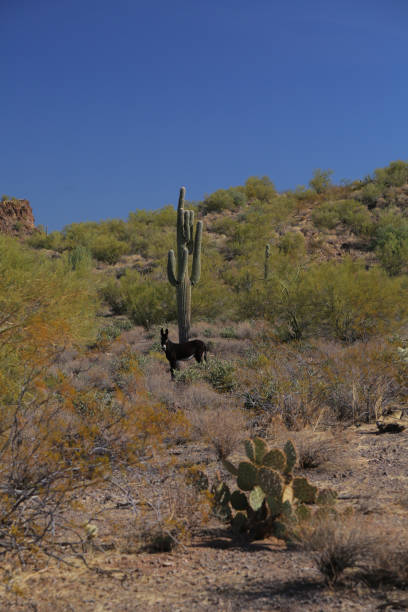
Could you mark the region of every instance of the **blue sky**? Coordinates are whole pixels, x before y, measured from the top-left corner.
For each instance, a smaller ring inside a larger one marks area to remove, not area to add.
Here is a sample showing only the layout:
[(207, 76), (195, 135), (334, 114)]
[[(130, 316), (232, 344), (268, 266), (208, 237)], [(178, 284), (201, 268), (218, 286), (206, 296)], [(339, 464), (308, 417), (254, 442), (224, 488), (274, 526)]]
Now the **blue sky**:
[(225, 0), (0, 0), (0, 193), (30, 199), (37, 223), (47, 224), (49, 229), (60, 229), (67, 223), (121, 217), (138, 208), (154, 209), (177, 200), (179, 185), (186, 185), (188, 200), (198, 200), (217, 189), (242, 184), (250, 175), (268, 175), (280, 191), (307, 183), (315, 168), (333, 168), (335, 180), (360, 178), (395, 159), (408, 159), (408, 3), (404, 0)]

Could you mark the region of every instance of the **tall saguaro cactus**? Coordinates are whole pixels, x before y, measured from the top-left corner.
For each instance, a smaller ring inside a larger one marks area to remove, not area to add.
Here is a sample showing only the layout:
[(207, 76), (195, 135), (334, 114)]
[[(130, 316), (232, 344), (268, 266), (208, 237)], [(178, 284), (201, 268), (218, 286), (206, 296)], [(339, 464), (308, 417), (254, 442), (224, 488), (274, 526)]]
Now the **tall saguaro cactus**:
[[(188, 340), (190, 335), (191, 319), (191, 287), (197, 284), (200, 280), (201, 260), (202, 221), (197, 222), (195, 237), (193, 240), (194, 211), (190, 210), (184, 210), (185, 187), (181, 187), (178, 204), (177, 215), (177, 271), (174, 251), (170, 250), (168, 254), (168, 262), (167, 269), (169, 282), (176, 288), (179, 335), (179, 342), (184, 342)], [(193, 255), (191, 279), (189, 275), (188, 260), (188, 254)]]

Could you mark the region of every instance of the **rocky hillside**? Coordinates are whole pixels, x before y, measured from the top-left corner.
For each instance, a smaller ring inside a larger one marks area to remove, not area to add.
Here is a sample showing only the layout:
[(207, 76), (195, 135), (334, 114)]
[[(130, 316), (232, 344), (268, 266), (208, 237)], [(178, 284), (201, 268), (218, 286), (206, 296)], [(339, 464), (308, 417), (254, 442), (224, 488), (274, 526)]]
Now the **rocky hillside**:
[(8, 198), (3, 198), (0, 204), (0, 232), (10, 235), (24, 235), (31, 234), (35, 227), (34, 216), (29, 201), (24, 199)]

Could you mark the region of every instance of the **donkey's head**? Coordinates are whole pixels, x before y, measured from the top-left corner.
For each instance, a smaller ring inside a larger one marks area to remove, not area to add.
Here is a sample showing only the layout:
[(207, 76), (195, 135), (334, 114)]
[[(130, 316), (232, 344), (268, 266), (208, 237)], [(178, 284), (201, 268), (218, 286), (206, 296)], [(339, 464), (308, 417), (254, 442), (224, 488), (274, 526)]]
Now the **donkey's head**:
[(163, 328), (161, 328), (161, 346), (164, 352), (166, 350), (168, 338), (168, 331), (167, 327), (165, 331), (163, 331)]

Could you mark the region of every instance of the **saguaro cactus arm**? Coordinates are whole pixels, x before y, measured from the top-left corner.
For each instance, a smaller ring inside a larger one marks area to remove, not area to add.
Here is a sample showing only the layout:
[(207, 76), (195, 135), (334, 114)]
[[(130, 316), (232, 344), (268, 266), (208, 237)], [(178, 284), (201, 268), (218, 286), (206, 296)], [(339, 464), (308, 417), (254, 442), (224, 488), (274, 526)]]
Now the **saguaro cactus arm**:
[(194, 246), (192, 269), (191, 282), (193, 286), (199, 282), (201, 273), (201, 251), (202, 231), (203, 225), (201, 221), (198, 221), (196, 229), (196, 233), (195, 237)]
[(170, 250), (168, 254), (167, 271), (168, 275), (168, 279), (171, 285), (173, 286), (177, 286), (178, 282), (176, 278), (175, 256), (173, 250)]

